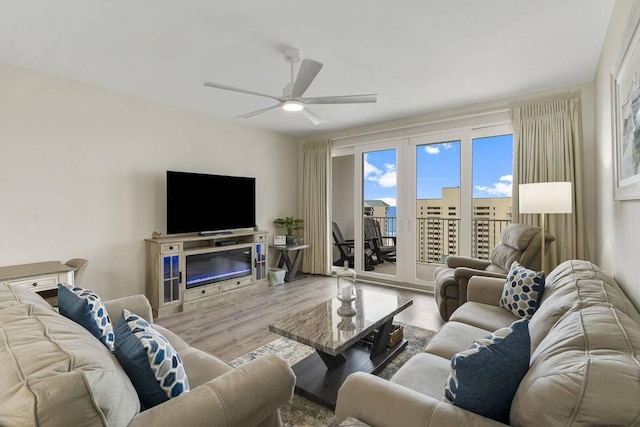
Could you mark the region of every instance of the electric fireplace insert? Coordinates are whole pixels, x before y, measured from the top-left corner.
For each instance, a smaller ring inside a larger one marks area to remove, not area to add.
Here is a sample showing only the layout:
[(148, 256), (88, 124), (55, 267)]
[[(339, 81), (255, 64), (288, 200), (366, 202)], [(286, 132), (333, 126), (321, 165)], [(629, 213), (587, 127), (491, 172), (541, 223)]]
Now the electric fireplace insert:
[(186, 289), (190, 289), (218, 282), (246, 276), (251, 276), (252, 272), (251, 264), (252, 260), (252, 247), (244, 247), (225, 250), (221, 250), (186, 256)]

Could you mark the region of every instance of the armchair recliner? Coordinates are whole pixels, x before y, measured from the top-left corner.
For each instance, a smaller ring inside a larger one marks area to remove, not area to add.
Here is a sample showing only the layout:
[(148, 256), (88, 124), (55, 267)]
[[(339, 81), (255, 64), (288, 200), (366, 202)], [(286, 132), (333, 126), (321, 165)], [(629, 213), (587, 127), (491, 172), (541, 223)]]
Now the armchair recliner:
[[(540, 228), (534, 227), (524, 224), (511, 224), (501, 232), (501, 243), (494, 247), (491, 252), (488, 260), (459, 256), (452, 256), (448, 257), (446, 266), (436, 268), (434, 272), (434, 293), (437, 305), (442, 319), (447, 321), (455, 309), (467, 301), (467, 286), (469, 279), (473, 276), (479, 276), (505, 278), (513, 261), (517, 261), (525, 267), (536, 271), (540, 269), (541, 262), (540, 239)], [(546, 231), (545, 236), (545, 251), (556, 238)]]

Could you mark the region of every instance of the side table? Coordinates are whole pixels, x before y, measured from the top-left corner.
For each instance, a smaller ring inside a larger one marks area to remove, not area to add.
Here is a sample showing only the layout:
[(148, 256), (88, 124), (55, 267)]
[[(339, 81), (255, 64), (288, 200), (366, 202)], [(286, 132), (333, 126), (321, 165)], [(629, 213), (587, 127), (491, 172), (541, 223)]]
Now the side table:
[[(290, 282), (304, 277), (304, 274), (297, 273), (302, 256), (303, 250), (310, 247), (310, 245), (281, 246), (279, 245), (271, 245), (269, 246), (279, 251), (280, 255), (277, 265), (278, 269), (286, 265), (285, 281)], [(290, 253), (293, 253), (293, 261), (291, 260)]]

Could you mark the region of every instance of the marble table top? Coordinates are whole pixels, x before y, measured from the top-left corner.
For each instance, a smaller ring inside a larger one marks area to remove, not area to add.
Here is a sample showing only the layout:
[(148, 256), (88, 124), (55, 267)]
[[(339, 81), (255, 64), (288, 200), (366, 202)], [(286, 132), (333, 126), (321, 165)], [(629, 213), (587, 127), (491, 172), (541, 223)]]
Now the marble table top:
[(338, 355), (358, 341), (408, 307), (413, 304), (413, 299), (366, 290), (358, 289), (356, 301), (351, 304), (356, 310), (356, 314), (352, 316), (339, 315), (337, 311), (342, 304), (338, 299), (334, 298), (312, 307), (290, 315), (275, 322), (269, 326), (269, 330), (331, 355)]

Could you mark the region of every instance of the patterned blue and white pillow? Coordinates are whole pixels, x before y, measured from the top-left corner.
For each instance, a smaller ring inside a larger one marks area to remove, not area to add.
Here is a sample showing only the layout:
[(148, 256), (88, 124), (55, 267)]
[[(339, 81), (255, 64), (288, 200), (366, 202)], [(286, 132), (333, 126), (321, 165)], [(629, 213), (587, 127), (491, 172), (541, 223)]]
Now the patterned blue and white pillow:
[(515, 315), (521, 318), (531, 319), (540, 304), (541, 299), (543, 295), (545, 283), (545, 277), (544, 272), (536, 272), (524, 267), (515, 260), (511, 266), (510, 270), (506, 279), (502, 297), (500, 301), (500, 306), (508, 309)]
[(498, 330), (486, 337), (475, 341), (468, 349), (453, 356), (451, 360), (451, 372), (445, 385), (445, 395), (444, 400), (457, 406), (492, 419), (508, 424), (511, 403), (521, 381), (528, 370), (530, 359), (530, 338), (527, 319), (521, 319), (509, 326)]
[(147, 321), (135, 314), (124, 309), (122, 314), (116, 326), (115, 355), (132, 382), (142, 403), (149, 408), (189, 391), (189, 382), (181, 358), (167, 339), (150, 325)]
[(83, 288), (61, 283), (58, 286), (58, 307), (61, 314), (81, 325), (90, 332), (97, 338), (112, 352), (114, 351), (114, 332), (111, 320), (100, 297), (91, 291)]

